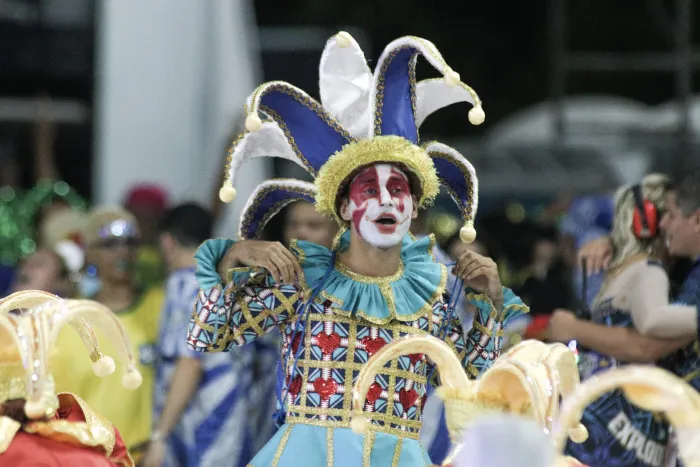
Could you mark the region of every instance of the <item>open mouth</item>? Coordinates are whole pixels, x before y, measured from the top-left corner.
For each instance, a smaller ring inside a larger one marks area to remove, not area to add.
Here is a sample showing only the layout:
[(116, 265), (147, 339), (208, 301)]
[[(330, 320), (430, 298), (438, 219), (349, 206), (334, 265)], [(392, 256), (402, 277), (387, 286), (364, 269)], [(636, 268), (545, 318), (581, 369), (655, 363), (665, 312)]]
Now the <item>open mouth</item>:
[(383, 215), (379, 217), (379, 218), (375, 220), (375, 223), (385, 226), (395, 226), (398, 222), (396, 218), (392, 215), (386, 214), (388, 215)]

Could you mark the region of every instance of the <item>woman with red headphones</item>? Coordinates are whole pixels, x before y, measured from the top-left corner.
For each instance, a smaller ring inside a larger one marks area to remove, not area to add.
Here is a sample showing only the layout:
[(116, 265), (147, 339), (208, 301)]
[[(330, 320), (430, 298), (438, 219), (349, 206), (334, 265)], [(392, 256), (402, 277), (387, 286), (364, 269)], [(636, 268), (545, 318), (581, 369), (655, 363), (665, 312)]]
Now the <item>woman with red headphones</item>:
[[(663, 309), (674, 307), (669, 304), (669, 279), (663, 265), (667, 255), (663, 236), (659, 236), (659, 225), (665, 206), (666, 194), (670, 187), (668, 178), (657, 173), (644, 178), (640, 184), (623, 188), (617, 193), (612, 238), (615, 254), (591, 313), (591, 322), (610, 327), (633, 327), (642, 334), (650, 334), (659, 337), (673, 337), (674, 317), (682, 315), (671, 310), (667, 314)], [(629, 403), (620, 391), (613, 391), (602, 397), (588, 407), (582, 419), (590, 434), (588, 442), (568, 445), (566, 453), (593, 467), (598, 466), (632, 467), (637, 466), (663, 466), (669, 446), (669, 426), (664, 420)], [(583, 380), (622, 363), (607, 354), (605, 348), (596, 348), (589, 342), (584, 342), (574, 329), (566, 330), (552, 328), (553, 338), (561, 341), (564, 333), (586, 348), (580, 349), (579, 369)], [(575, 325), (587, 325), (579, 322)]]

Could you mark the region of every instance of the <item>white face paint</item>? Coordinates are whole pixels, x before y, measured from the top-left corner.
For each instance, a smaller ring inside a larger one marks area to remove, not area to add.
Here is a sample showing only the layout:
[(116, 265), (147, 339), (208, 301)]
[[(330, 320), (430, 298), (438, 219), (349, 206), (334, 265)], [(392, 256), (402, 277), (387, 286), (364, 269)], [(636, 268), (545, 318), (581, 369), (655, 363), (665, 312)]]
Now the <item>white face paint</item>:
[(413, 201), (411, 195), (409, 181), (405, 173), (396, 167), (388, 164), (378, 164), (365, 169), (354, 178), (349, 187), (349, 202), (348, 211), (355, 229), (362, 238), (373, 246), (384, 249), (398, 245), (409, 231), (413, 210)]

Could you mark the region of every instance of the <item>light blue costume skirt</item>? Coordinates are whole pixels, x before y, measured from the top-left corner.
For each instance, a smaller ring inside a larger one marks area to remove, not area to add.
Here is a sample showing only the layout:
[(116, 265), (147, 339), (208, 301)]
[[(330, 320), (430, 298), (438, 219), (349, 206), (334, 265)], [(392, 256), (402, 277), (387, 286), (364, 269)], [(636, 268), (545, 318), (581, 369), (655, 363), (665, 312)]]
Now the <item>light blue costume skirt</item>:
[(349, 428), (330, 428), (301, 424), (285, 424), (255, 457), (250, 463), (250, 467), (294, 467), (298, 466), (311, 467), (406, 467), (429, 466), (431, 462), (418, 441), (380, 432), (370, 432), (365, 435), (356, 434)]

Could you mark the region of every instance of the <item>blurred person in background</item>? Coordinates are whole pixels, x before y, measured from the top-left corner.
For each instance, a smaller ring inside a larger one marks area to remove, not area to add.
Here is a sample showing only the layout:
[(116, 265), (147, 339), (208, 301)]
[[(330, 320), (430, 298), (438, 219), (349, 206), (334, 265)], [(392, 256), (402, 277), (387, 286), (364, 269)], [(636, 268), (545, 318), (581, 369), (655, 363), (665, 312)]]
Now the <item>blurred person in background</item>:
[(125, 196), (124, 207), (135, 216), (141, 232), (141, 243), (138, 249), (136, 266), (138, 279), (143, 285), (162, 287), (166, 274), (166, 266), (159, 250), (158, 225), (168, 207), (169, 203), (167, 191), (156, 184), (139, 184), (131, 188)]
[(578, 251), (586, 243), (594, 239), (608, 236), (612, 228), (612, 221), (615, 207), (613, 197), (602, 194), (598, 195), (581, 196), (574, 198), (569, 206), (566, 214), (559, 226), (559, 239), (560, 249), (564, 265), (573, 273), (570, 288), (575, 299), (580, 302), (579, 306), (590, 310), (604, 280), (602, 274), (591, 274), (587, 279), (586, 291), (583, 290), (583, 272), (577, 260)]
[(79, 280), (79, 274), (84, 262), (84, 253), (81, 243), (81, 230), (84, 224), (85, 217), (82, 212), (70, 209), (65, 209), (52, 212), (46, 216), (39, 234), (40, 241), (39, 247), (36, 251), (20, 261), (10, 291), (11, 293), (23, 290), (39, 290), (49, 292), (64, 298), (72, 298), (76, 292), (76, 286)]
[(283, 244), (288, 247), (292, 239), (309, 241), (324, 246), (329, 249), (332, 248), (333, 241), (339, 230), (338, 224), (333, 220), (323, 216), (316, 211), (315, 207), (312, 203), (302, 200), (293, 203), (287, 207), (284, 218), (283, 237)]
[(159, 228), (161, 251), (170, 272), (166, 285), (166, 300), (160, 319), (153, 412), (153, 429), (150, 445), (143, 461), (145, 467), (175, 466), (192, 467), (220, 465), (245, 467), (253, 454), (244, 424), (247, 418), (248, 402), (247, 398), (252, 378), (251, 349), (241, 347), (238, 351), (203, 354), (187, 348), (187, 330), (199, 287), (195, 277), (196, 264), (194, 254), (199, 245), (212, 236), (213, 216), (197, 204), (182, 204), (168, 211), (162, 219)]
[[(575, 340), (582, 345), (579, 366), (582, 379), (586, 379), (600, 372), (630, 359), (624, 358), (618, 359), (619, 352), (607, 353), (612, 342), (601, 346), (599, 340), (606, 327), (632, 328), (645, 335), (660, 337), (685, 337), (681, 325), (694, 320), (698, 311), (697, 304), (690, 306), (669, 305), (669, 280), (664, 267), (667, 262), (666, 240), (660, 230), (668, 227), (676, 207), (669, 190), (669, 178), (654, 173), (644, 178), (641, 184), (621, 189), (616, 198), (612, 238), (614, 253), (609, 270), (605, 273), (603, 285), (591, 313), (592, 324), (578, 320), (569, 312), (558, 312), (551, 322), (551, 338), (560, 341)], [(582, 421), (591, 435), (584, 444), (568, 443), (567, 453), (592, 466), (617, 465), (622, 466), (663, 465), (669, 445), (669, 427), (665, 420), (635, 407), (628, 402), (621, 391), (613, 391), (600, 398), (585, 410)], [(643, 450), (637, 444), (617, 435), (622, 428), (640, 434), (645, 441)], [(608, 333), (607, 338), (614, 338), (615, 333)], [(591, 329), (598, 337), (591, 338)]]
[[(112, 310), (123, 324), (128, 332), (143, 380), (142, 386), (133, 391), (124, 392), (120, 386), (121, 375), (116, 373), (100, 380), (93, 378), (90, 362), (76, 362), (73, 356), (82, 343), (71, 338), (70, 330), (64, 330), (59, 335), (57, 343), (57, 353), (52, 362), (57, 389), (61, 391), (73, 391), (80, 394), (89, 404), (112, 421), (120, 431), (135, 460), (141, 457), (150, 439), (154, 373), (155, 345), (157, 339), (159, 318), (164, 299), (163, 288), (142, 288), (136, 280), (136, 260), (140, 237), (139, 228), (133, 215), (119, 207), (99, 207), (90, 212), (87, 217), (83, 238), (86, 249), (86, 262), (94, 269), (99, 280), (99, 289), (92, 298)], [(105, 349), (105, 353), (114, 354), (113, 349)]]

